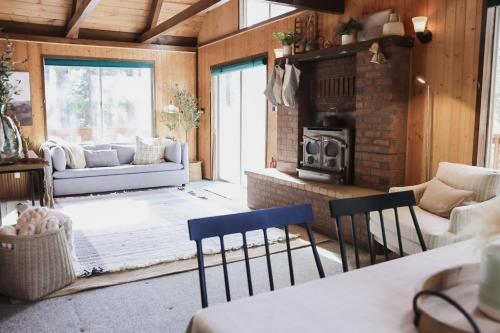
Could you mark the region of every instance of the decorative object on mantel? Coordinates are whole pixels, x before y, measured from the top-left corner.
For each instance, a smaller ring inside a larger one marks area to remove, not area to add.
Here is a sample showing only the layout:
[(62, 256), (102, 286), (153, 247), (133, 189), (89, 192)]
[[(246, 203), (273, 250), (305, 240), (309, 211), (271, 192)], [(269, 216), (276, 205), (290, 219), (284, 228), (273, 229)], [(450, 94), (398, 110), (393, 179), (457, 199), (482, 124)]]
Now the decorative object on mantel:
[(405, 34), (404, 24), (400, 21), (400, 16), (396, 13), (391, 13), (389, 17), (389, 22), (388, 22), (383, 25), (383, 30), (382, 35), (385, 36), (404, 36)]
[(318, 48), (317, 39), (318, 41), (318, 17), (316, 12), (308, 13), (304, 14), (295, 18), (295, 32), (299, 35), (301, 39), (296, 43), (294, 48), (295, 54), (303, 53), (314, 50)]
[(198, 106), (198, 101), (188, 90), (184, 88), (180, 88), (176, 85), (174, 88), (174, 97), (175, 105), (179, 110), (179, 115), (180, 123), (183, 128), (185, 132), (185, 142), (187, 143), (189, 138), (189, 134), (192, 129), (198, 128), (204, 111)]
[(425, 44), (429, 43), (432, 39), (432, 33), (431, 31), (427, 29), (427, 24), (428, 18), (425, 16), (420, 16), (416, 17), (413, 17), (412, 20), (413, 23), (416, 36), (420, 41), (421, 43)]
[(390, 14), (392, 13), (392, 9), (387, 9), (368, 15), (364, 16), (359, 19), (359, 23), (362, 25), (362, 30), (358, 34), (358, 41), (366, 41), (382, 37), (383, 35), (383, 27), (385, 23), (389, 22)]
[(300, 37), (299, 34), (294, 31), (291, 31), (287, 32), (274, 32), (273, 35), (276, 39), (280, 41), (283, 46), (283, 56), (288, 56), (292, 55), (292, 45), (298, 41)]
[(351, 17), (347, 22), (340, 22), (337, 32), (337, 34), (341, 36), (341, 45), (345, 45), (357, 42), (356, 41), (356, 33), (361, 30), (363, 29), (362, 25)]
[(371, 46), (369, 50), (369, 52), (373, 53), (373, 56), (370, 62), (372, 63), (379, 64), (386, 62), (386, 59), (384, 55), (380, 49), (380, 46), (378, 42), (374, 42)]

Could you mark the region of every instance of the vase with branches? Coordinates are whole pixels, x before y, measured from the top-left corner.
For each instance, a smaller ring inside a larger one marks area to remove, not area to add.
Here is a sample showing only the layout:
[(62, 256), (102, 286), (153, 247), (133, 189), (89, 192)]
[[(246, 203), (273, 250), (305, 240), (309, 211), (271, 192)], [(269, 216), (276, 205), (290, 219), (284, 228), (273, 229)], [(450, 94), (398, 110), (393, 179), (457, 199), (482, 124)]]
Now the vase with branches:
[(198, 128), (203, 114), (203, 110), (199, 106), (197, 98), (190, 93), (187, 89), (178, 87), (177, 84), (174, 88), (174, 104), (179, 110), (178, 114), (179, 118), (179, 122), (185, 132), (185, 142), (187, 142), (189, 138), (189, 134), (192, 129)]

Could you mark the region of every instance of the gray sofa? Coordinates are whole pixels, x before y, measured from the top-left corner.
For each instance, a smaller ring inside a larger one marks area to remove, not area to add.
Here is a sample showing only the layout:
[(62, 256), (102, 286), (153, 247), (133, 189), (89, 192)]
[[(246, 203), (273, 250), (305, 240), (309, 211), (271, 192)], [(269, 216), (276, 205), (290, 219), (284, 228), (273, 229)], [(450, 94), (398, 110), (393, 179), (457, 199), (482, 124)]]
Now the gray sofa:
[[(42, 149), (44, 159), (50, 164), (46, 168), (46, 180), (53, 185), (53, 196), (62, 196), (116, 191), (171, 186), (179, 186), (189, 183), (189, 157), (187, 144), (181, 144), (181, 163), (167, 162), (159, 164), (143, 165), (135, 165), (128, 163), (127, 159), (124, 160), (119, 154), (120, 165), (112, 167), (104, 167), (77, 169), (67, 169), (60, 171), (56, 171), (53, 166), (50, 149), (46, 148)], [(133, 155), (134, 145), (115, 145), (111, 144), (109, 145), (113, 150), (115, 146), (126, 147)], [(90, 146), (86, 144), (85, 149), (102, 149), (102, 145)]]

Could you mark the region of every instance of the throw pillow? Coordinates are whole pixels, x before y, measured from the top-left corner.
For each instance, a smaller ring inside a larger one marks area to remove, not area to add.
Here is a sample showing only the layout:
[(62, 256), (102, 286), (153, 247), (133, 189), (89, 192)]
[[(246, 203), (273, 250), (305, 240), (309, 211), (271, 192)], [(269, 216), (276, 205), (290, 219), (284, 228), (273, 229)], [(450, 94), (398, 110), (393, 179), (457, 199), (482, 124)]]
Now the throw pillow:
[(419, 207), (434, 214), (445, 218), (449, 218), (452, 210), (456, 207), (460, 206), (466, 200), (470, 199), (474, 196), (474, 192), (472, 191), (456, 189), (445, 184), (436, 178), (434, 178), (429, 182), (425, 191), (419, 203)]
[(117, 151), (118, 157), (120, 164), (130, 164), (133, 162), (135, 153), (135, 146), (133, 145), (111, 145), (111, 149), (113, 149)]
[(62, 147), (58, 146), (54, 146), (50, 151), (53, 167), (56, 171), (64, 171), (66, 168), (66, 156), (64, 151)]
[(112, 167), (120, 165), (120, 163), (118, 159), (118, 155), (116, 150), (84, 150), (84, 153), (87, 167), (91, 168), (100, 167)]
[(134, 164), (139, 165), (156, 164), (164, 162), (165, 147), (164, 139), (160, 138), (144, 139), (136, 136), (136, 146), (134, 160)]
[(165, 150), (165, 160), (179, 164), (181, 164), (182, 160), (182, 158), (181, 145), (177, 142), (176, 142), (171, 141), (166, 143)]
[(392, 11), (391, 9), (387, 9), (368, 15), (364, 16), (359, 19), (359, 23), (363, 26), (363, 30), (359, 31), (357, 35), (358, 41), (365, 41), (377, 38), (382, 37), (383, 25), (389, 21), (389, 17)]

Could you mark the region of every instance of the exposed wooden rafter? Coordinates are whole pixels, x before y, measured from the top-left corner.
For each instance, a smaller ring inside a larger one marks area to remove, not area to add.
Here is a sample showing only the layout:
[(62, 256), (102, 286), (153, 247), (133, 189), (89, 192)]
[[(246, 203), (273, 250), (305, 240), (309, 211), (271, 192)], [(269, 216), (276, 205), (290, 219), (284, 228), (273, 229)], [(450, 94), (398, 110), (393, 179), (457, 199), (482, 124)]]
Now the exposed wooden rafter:
[(156, 38), (160, 35), (165, 32), (195, 15), (196, 15), (207, 10), (222, 1), (220, 0), (201, 0), (187, 8), (176, 15), (168, 19), (155, 27), (151, 28), (139, 37), (138, 42), (145, 43), (150, 43)]
[(152, 2), (151, 9), (149, 14), (147, 26), (145, 30), (146, 31), (147, 31), (157, 26), (159, 18), (161, 12), (161, 8), (163, 3), (163, 0), (152, 0)]
[(66, 32), (65, 36), (68, 38), (78, 38), (78, 33), (80, 26), (85, 19), (90, 15), (99, 2), (101, 0), (81, 0), (79, 5), (78, 5), (76, 10), (73, 14), (66, 27)]
[(78, 39), (60, 37), (48, 36), (32, 35), (13, 33), (0, 33), (0, 39), (8, 39), (12, 41), (21, 41), (54, 44), (81, 45), (97, 47), (137, 49), (168, 51), (189, 52), (196, 52), (197, 48), (188, 46), (159, 45), (157, 44), (142, 44), (135, 42), (129, 42), (107, 41), (100, 40)]

